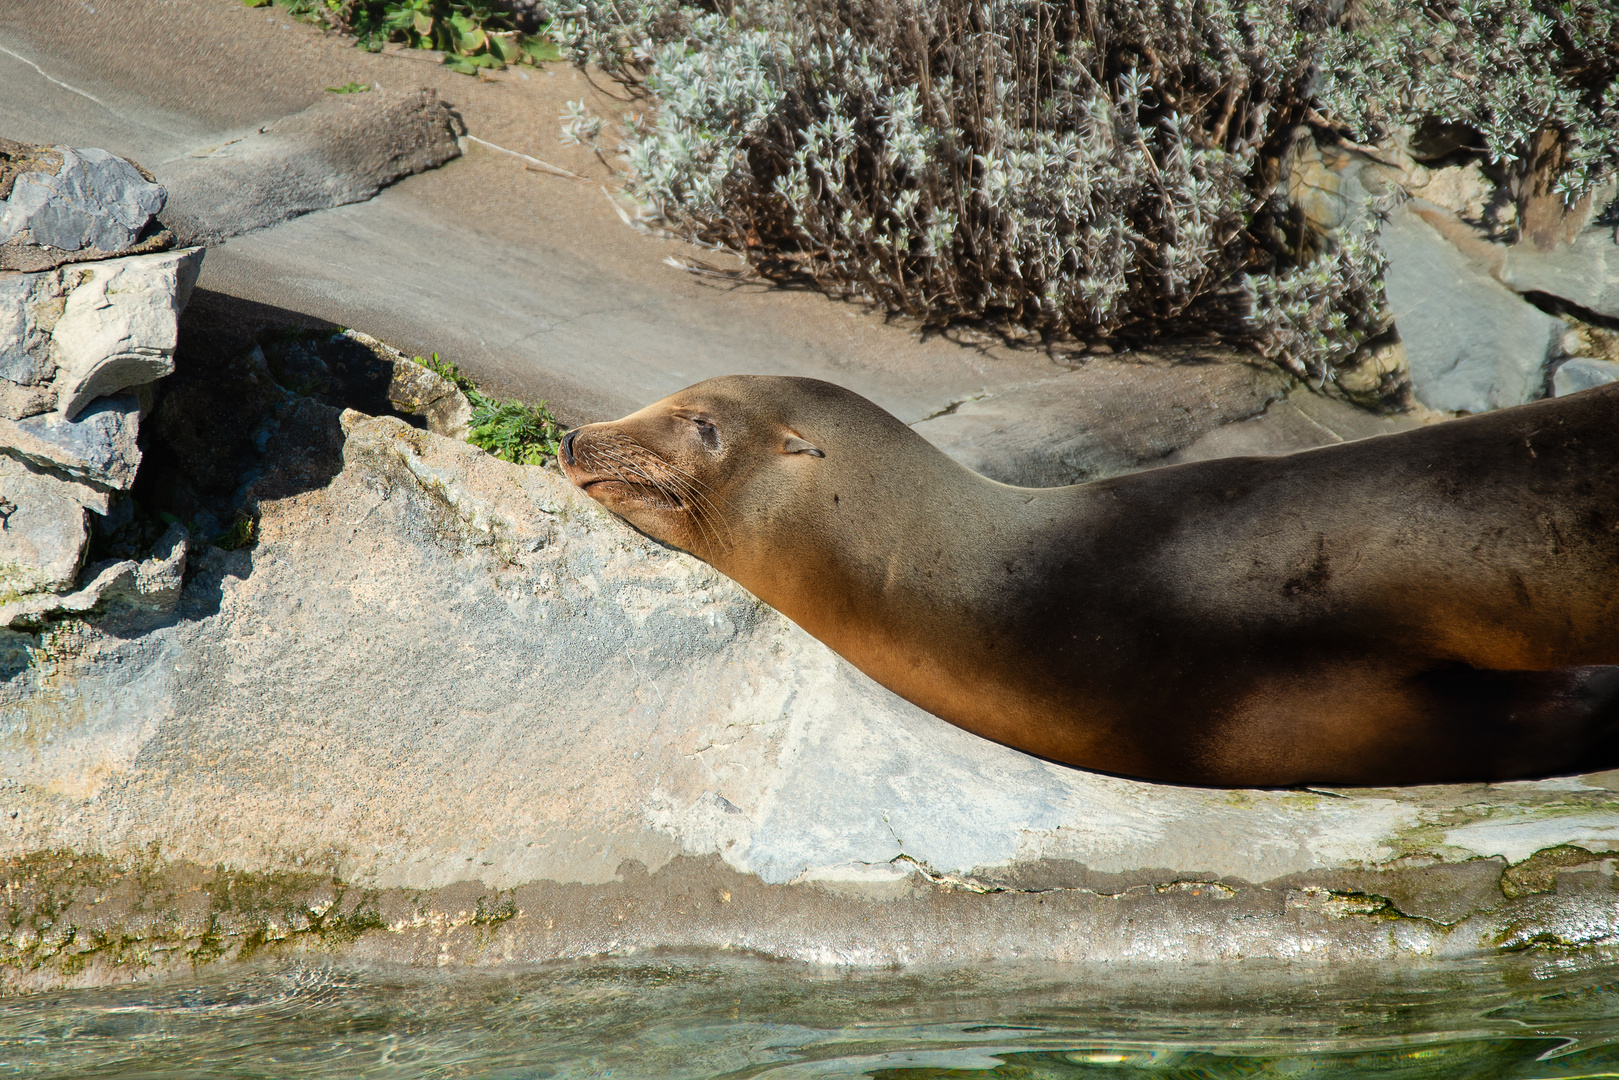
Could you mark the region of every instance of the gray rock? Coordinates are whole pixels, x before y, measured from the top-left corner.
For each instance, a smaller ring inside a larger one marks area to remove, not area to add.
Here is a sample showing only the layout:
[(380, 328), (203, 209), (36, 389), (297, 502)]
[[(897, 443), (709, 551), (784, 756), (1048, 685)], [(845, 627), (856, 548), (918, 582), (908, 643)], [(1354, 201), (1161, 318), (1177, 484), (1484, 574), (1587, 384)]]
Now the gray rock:
[(0, 272), (0, 378), (25, 386), (35, 386), (47, 381), (54, 375), (56, 366), (49, 354), (50, 333), (62, 313), (66, 291), (60, 270), (29, 274)]
[(1606, 361), (1580, 357), (1575, 357), (1564, 362), (1556, 370), (1553, 377), (1554, 396), (1561, 397), (1597, 386), (1619, 381), (1619, 362)]
[(1619, 318), (1619, 239), (1614, 224), (1597, 224), (1581, 230), (1571, 242), (1543, 251), (1528, 242), (1507, 248), (1500, 275), (1505, 284), (1520, 292), (1538, 292), (1551, 295), (1607, 318)]
[(125, 609), (138, 609), (150, 614), (165, 614), (173, 610), (180, 596), (189, 548), (189, 537), (185, 528), (176, 523), (170, 526), (154, 547), (152, 557), (142, 561), (126, 560), (105, 562), (88, 568), (89, 583), (82, 589), (62, 595), (31, 595), (0, 604), (0, 627), (18, 630), (97, 610), (112, 602), (120, 602)]
[(1437, 410), (1474, 413), (1520, 404), (1545, 396), (1547, 363), (1554, 357), (1565, 326), (1519, 298), (1447, 240), (1417, 213), (1417, 199), (1393, 210), (1379, 237), (1389, 262), (1385, 280), (1386, 295), (1408, 358), (1414, 394), (1422, 404)]
[(102, 149), (53, 147), (63, 161), (55, 175), (36, 171), (18, 176), (0, 213), (0, 245), (26, 234), (30, 243), (70, 251), (92, 248), (109, 253), (130, 247), (165, 203), (164, 188), (148, 180), (133, 164)]
[(390, 383), (388, 394), (391, 403), (400, 413), (421, 417), (429, 431), (454, 439), (466, 439), (472, 416), (472, 408), (468, 399), (454, 383), (413, 361), (401, 358), (394, 363), (394, 376)]
[(178, 330), (178, 317), (187, 302), (201, 266), (203, 249), (194, 248), (102, 261), (65, 272), (75, 283), (52, 330), (52, 354), (59, 369), (55, 380), (61, 414), (72, 420), (90, 402), (171, 374)]
[(343, 335), (367, 348), (390, 365), (392, 373), (387, 391), (388, 404), (398, 413), (420, 419), (430, 432), (461, 441), (467, 437), (472, 416), (472, 408), (469, 400), (456, 384), (374, 337), (348, 328)]
[(1127, 472), (1154, 463), (1225, 424), (1260, 414), (1270, 402), (1284, 394), (1290, 380), (1273, 367), (1248, 364), (1230, 356), (1171, 358), (1149, 354), (1130, 354), (1126, 359), (1094, 358), (1074, 372), (963, 402), (946, 413), (912, 424), (913, 428), (959, 462), (1000, 482), (1037, 487), (1071, 484)]
[(97, 400), (74, 420), (68, 420), (58, 411), (17, 421), (0, 419), (0, 446), (5, 452), (35, 464), (60, 471), (71, 477), (118, 490), (127, 490), (132, 485), (142, 456), (137, 441), (141, 405), (136, 394), (125, 394), (118, 397)]
[(0, 603), (31, 594), (63, 592), (70, 588), (77, 577), (88, 543), (85, 508), (75, 494), (73, 485), (34, 471), (15, 459), (0, 454)]
[(312, 107), (241, 138), (178, 161), (162, 173), (171, 198), (163, 220), (184, 243), (206, 243), (258, 229), (316, 210), (361, 201), (402, 177), (442, 164), (460, 154), (452, 114), (431, 90), (395, 92), (376, 90), (364, 94), (332, 95)]

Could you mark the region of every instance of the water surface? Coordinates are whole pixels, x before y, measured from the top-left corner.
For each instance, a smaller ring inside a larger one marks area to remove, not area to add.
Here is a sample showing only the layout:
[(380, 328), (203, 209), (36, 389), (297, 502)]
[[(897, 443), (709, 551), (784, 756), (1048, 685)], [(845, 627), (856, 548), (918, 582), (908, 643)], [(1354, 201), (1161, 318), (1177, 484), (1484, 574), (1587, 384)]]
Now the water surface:
[(1397, 1077), (1493, 1080), (1619, 1076), (1619, 955), (1528, 955), (1463, 963), (1371, 968), (1283, 965), (1035, 968), (990, 966), (946, 971), (842, 973), (750, 958), (629, 958), (489, 974), (300, 963), (204, 971), (188, 978), (113, 988), (54, 992), (0, 1000), (0, 1076), (194, 1080), (222, 1078), (526, 1078), (581, 1077), (733, 1078), (872, 1077), (893, 1080), (1044, 1078), (1131, 1080)]

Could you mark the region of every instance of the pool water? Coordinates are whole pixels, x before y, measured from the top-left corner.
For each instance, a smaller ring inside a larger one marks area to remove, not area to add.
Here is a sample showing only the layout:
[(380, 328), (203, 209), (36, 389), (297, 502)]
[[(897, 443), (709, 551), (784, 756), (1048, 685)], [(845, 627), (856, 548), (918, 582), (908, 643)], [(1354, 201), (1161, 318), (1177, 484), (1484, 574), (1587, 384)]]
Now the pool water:
[(491, 974), (300, 963), (203, 971), (184, 979), (0, 999), (0, 1077), (97, 1078), (342, 1078), (759, 1077), (870, 1077), (894, 1080), (1049, 1078), (1140, 1080), (1391, 1077), (1498, 1080), (1619, 1076), (1619, 955), (1519, 955), (1465, 963), (1375, 968), (1267, 965), (1213, 966), (979, 967), (939, 971), (841, 973), (746, 957), (636, 957)]

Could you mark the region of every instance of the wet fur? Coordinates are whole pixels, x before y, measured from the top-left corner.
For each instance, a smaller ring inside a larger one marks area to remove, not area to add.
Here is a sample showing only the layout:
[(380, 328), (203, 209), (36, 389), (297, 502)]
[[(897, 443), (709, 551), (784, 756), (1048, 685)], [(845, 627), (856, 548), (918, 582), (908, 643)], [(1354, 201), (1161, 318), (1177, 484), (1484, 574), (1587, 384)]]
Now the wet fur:
[[(701, 383), (620, 421), (580, 429), (569, 475), (645, 532), (697, 554), (766, 600), (883, 684), (948, 721), (1020, 749), (1084, 767), (1151, 779), (1220, 785), (1391, 784), (1543, 776), (1619, 765), (1619, 404), (1619, 385), (1395, 435), (1276, 458), (1234, 458), (1164, 468), (1071, 488), (1025, 489), (996, 484), (959, 466), (878, 406), (834, 385), (803, 379), (735, 377)], [(825, 458), (787, 452), (788, 439), (803, 439)], [(713, 445), (693, 435), (694, 417), (710, 425)], [(593, 485), (593, 475), (616, 477), (623, 487)]]

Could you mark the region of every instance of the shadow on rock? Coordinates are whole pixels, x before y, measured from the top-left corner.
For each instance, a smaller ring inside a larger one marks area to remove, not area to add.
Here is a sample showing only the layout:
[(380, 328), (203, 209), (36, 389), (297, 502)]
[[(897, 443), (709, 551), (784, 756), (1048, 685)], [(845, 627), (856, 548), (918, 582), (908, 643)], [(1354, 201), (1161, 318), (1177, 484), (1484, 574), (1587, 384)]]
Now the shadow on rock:
[(142, 427), (142, 464), (128, 500), (98, 522), (89, 561), (144, 558), (175, 523), (189, 531), (192, 557), (187, 569), (185, 597), (156, 623), (151, 613), (108, 605), (102, 628), (121, 637), (148, 632), (165, 620), (205, 617), (217, 611), (224, 576), (246, 577), (251, 571), (260, 505), (326, 487), (342, 468), (344, 436), (338, 418), (348, 407), (372, 415), (394, 415), (417, 427), (429, 427), (427, 418), (389, 397), (405, 367), (415, 376), (433, 376), (328, 322), (306, 314), (198, 289), (180, 320), (174, 373), (156, 384), (147, 424)]

